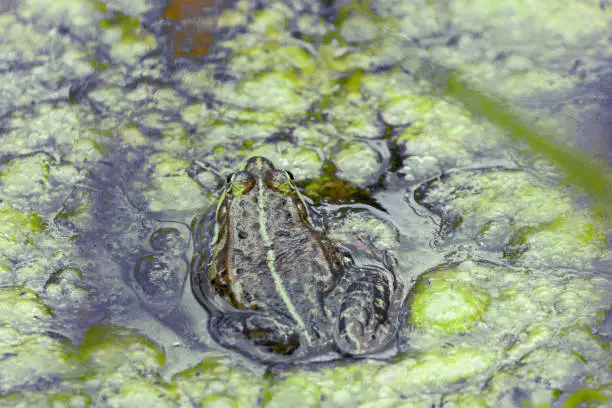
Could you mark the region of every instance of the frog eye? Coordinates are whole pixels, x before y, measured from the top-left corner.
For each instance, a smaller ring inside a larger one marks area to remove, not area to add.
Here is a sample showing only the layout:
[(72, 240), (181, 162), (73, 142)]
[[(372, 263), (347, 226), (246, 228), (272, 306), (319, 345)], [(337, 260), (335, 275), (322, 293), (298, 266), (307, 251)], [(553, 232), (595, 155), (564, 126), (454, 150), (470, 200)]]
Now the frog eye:
[(286, 182), (288, 178), (287, 173), (286, 171), (278, 170), (272, 170), (268, 172), (267, 173), (267, 177), (265, 178), (274, 184), (280, 184)]
[(234, 174), (233, 173), (227, 176), (229, 177), (226, 178), (226, 182), (227, 184), (231, 184), (232, 180)]
[(234, 197), (238, 197), (249, 192), (256, 184), (255, 178), (249, 173), (244, 171), (232, 174), (231, 182), (229, 186), (229, 190)]
[(271, 170), (266, 173), (265, 180), (268, 187), (272, 189), (280, 192), (288, 196), (293, 191), (292, 184), (287, 172), (278, 170)]
[(291, 181), (294, 181), (295, 180), (294, 176), (290, 171), (286, 171), (286, 172), (288, 175)]

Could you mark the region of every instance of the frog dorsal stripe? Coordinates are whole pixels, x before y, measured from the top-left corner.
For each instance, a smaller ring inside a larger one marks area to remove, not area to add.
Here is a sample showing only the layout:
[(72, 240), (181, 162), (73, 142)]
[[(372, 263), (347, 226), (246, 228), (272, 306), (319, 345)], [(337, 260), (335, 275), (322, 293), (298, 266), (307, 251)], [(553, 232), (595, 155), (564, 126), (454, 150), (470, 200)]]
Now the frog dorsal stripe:
[[(288, 310), (291, 315), (300, 327), (305, 335), (308, 342), (312, 342), (301, 316), (290, 298), (276, 269), (276, 258), (273, 247), (274, 247), (267, 230), (266, 204), (264, 192), (263, 178), (258, 176), (258, 203), (259, 217), (260, 233), (264, 244), (267, 249), (267, 265), (274, 281), (276, 290), (280, 295)], [(261, 173), (263, 170), (263, 164), (261, 158), (257, 162), (258, 171)]]

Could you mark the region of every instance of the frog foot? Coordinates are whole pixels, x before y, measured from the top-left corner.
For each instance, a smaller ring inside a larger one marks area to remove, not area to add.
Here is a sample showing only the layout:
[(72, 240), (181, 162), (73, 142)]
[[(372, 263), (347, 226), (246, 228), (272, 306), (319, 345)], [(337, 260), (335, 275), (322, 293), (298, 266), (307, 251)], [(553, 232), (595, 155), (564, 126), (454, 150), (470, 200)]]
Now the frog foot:
[(281, 361), (283, 356), (291, 355), (299, 346), (299, 335), (289, 326), (272, 317), (259, 315), (251, 313), (235, 313), (212, 317), (209, 323), (209, 329), (211, 334), (222, 346), (236, 350), (250, 357), (263, 361)]
[(374, 353), (385, 347), (391, 340), (396, 331), (396, 327), (389, 319), (389, 311), (394, 290), (394, 281), (388, 270), (373, 266), (362, 266), (363, 277), (350, 285), (345, 292), (339, 307), (338, 319), (334, 334), (336, 344), (342, 353), (349, 355), (356, 356)]

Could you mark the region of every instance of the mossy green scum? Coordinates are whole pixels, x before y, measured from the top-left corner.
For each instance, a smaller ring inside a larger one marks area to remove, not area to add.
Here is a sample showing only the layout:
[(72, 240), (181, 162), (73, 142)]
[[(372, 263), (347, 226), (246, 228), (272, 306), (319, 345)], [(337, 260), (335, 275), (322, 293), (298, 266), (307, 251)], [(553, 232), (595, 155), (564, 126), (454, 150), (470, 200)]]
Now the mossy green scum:
[(483, 116), (494, 124), (506, 130), (515, 141), (525, 142), (533, 151), (544, 155), (561, 169), (566, 177), (567, 181), (581, 188), (595, 200), (597, 207), (597, 211), (601, 214), (608, 224), (612, 223), (612, 181), (610, 168), (596, 159), (582, 152), (566, 148), (554, 141), (554, 133), (545, 129), (537, 130), (525, 124), (525, 119), (521, 118), (503, 99), (497, 96), (487, 95), (468, 83), (460, 72), (453, 70), (449, 70), (428, 62), (423, 64), (419, 73), (436, 84), (442, 92), (459, 100), (472, 112)]

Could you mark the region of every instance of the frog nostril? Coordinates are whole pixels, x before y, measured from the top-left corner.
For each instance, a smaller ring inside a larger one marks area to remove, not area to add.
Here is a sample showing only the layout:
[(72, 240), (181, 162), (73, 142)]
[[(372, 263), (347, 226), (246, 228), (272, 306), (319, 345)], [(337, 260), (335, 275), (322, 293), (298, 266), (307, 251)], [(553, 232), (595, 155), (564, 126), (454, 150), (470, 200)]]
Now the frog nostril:
[(244, 231), (239, 231), (238, 233), (238, 237), (241, 239), (246, 239), (248, 238), (248, 234)]

